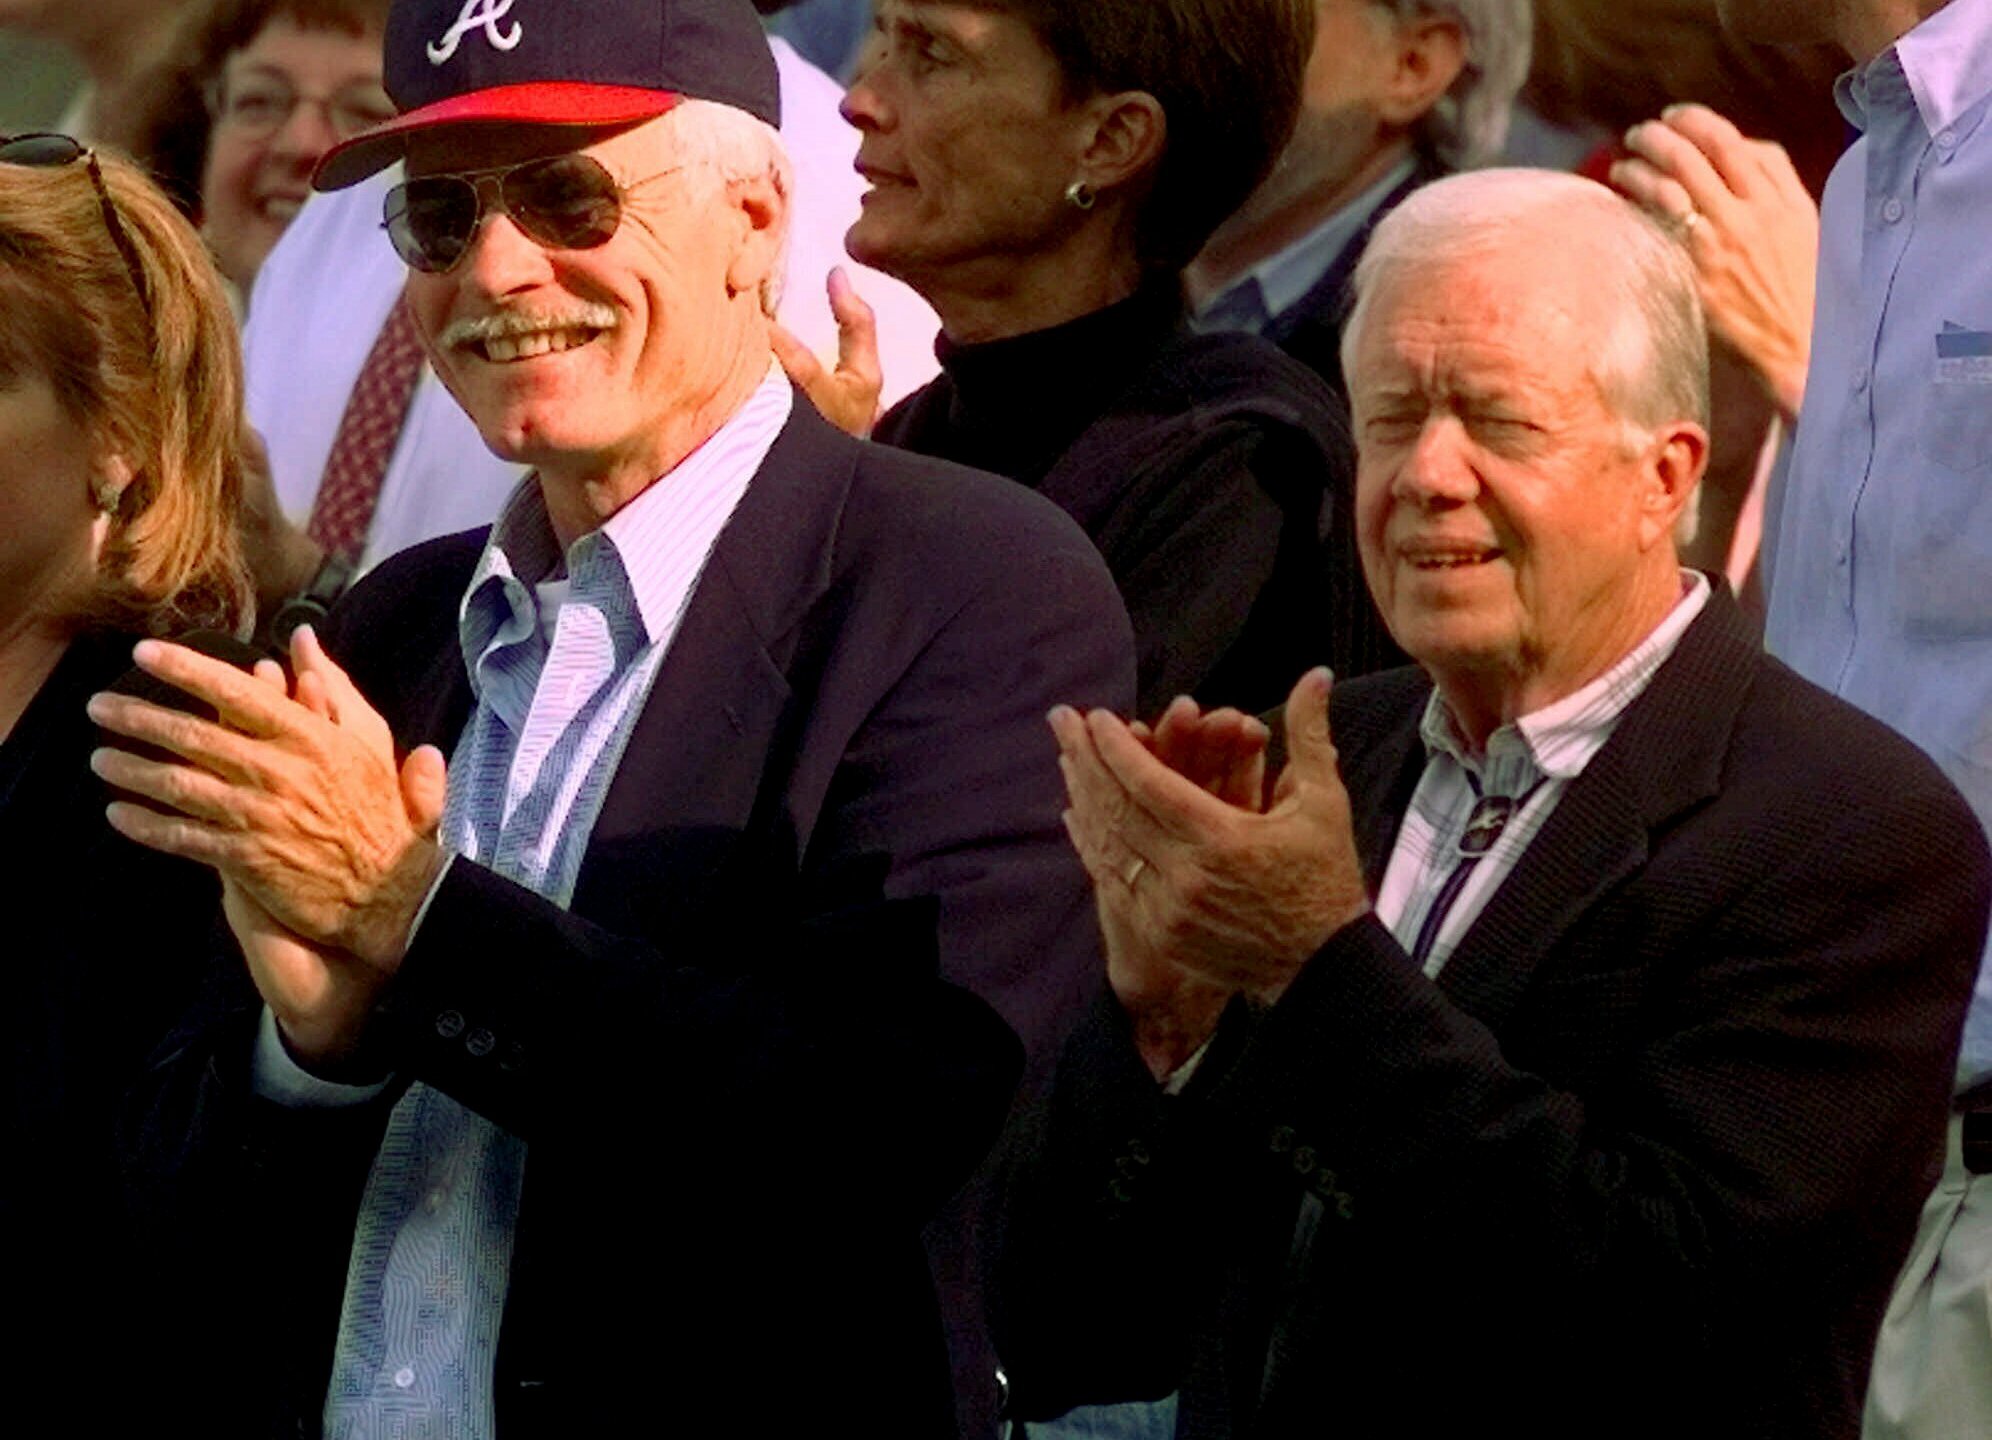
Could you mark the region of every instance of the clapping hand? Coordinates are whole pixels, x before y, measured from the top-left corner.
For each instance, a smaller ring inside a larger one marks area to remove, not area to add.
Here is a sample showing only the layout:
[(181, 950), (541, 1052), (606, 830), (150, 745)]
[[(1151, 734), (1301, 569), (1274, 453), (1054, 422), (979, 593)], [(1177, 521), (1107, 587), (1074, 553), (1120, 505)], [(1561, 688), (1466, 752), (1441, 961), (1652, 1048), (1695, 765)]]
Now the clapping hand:
[(1146, 736), (1104, 710), (1082, 715), (1064, 706), (1051, 712), (1070, 803), (1064, 823), (1095, 885), (1107, 947), (1110, 984), (1133, 1020), (1142, 1055), (1159, 1079), (1181, 1064), (1211, 1033), (1224, 1001), (1238, 991), (1272, 1004), (1328, 937), (1369, 908), (1326, 714), (1330, 676), (1318, 669), (1301, 678), (1288, 700), (1284, 717), (1290, 758), (1267, 803), (1261, 799), (1265, 728), (1233, 711), (1201, 717), (1178, 701)]
[(220, 719), (209, 721), (118, 694), (93, 696), (89, 713), (106, 730), (167, 751), (174, 759), (153, 760), (111, 747), (93, 752), (91, 767), (107, 781), (173, 813), (119, 800), (107, 812), (113, 826), (136, 842), (212, 865), (223, 877), (225, 912), (249, 961), (256, 982), (301, 1058), (333, 1063), (355, 1051), (374, 1001), (397, 967), (416, 911), (443, 862), (434, 838), (444, 790), (444, 760), (434, 747), (420, 747), (398, 765), (388, 727), (306, 628), (292, 638), (296, 688), (286, 695), (281, 667), (263, 661), (252, 675), (180, 646), (147, 640), (134, 653), (141, 668), (213, 706)]

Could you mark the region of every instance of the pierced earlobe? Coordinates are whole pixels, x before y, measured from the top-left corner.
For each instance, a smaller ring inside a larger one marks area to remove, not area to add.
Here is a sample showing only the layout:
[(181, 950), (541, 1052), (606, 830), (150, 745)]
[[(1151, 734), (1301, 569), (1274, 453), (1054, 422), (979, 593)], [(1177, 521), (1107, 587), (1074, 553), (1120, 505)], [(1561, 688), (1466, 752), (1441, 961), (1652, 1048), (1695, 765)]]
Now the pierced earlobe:
[(1090, 211), (1095, 205), (1097, 196), (1092, 187), (1082, 180), (1075, 180), (1064, 190), (1064, 199), (1074, 208), (1081, 211)]
[(103, 468), (89, 480), (93, 504), (102, 514), (116, 516), (135, 476), (132, 467), (120, 457), (114, 456), (104, 462)]

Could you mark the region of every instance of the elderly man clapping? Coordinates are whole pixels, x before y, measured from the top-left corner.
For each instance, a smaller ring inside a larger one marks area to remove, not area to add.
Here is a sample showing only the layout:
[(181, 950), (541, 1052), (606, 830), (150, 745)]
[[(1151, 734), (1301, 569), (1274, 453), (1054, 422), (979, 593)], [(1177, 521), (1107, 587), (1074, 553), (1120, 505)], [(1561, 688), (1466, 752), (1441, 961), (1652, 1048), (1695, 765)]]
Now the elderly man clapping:
[[(941, 1323), (919, 1229), (971, 1173), (1007, 1110), (1021, 1047), (1057, 1026), (1095, 948), (1081, 872), (1063, 845), (1043, 709), (1073, 685), (1109, 704), (1131, 695), (1132, 641), (1110, 578), (1079, 530), (1046, 502), (992, 478), (850, 441), (795, 395), (769, 350), (789, 194), (772, 56), (745, 0), (602, 0), (588, 5), (396, 0), (386, 32), (386, 81), (402, 115), (329, 153), (317, 183), (340, 187), (404, 159), (386, 206), (386, 234), (410, 268), (405, 313), (439, 374), (495, 453), (533, 466), (490, 529), (423, 545), (374, 571), (328, 621), (324, 649), (301, 631), (292, 690), (166, 645), (141, 647), (140, 665), (211, 704), (217, 724), (109, 695), (91, 710), (110, 731), (171, 753), (101, 749), (98, 771), (153, 804), (112, 807), (125, 835), (217, 868), (253, 986), (191, 1026), (146, 1084), (132, 1163), (141, 1206), (185, 1257), (203, 1346), (228, 1353), (238, 1384), (194, 1398), (209, 1433), (794, 1435), (845, 1409), (892, 1435), (943, 1434), (954, 1425)], [(954, 1330), (973, 1337), (978, 1317), (955, 1297)]]
[(1301, 679), (1286, 707), (1287, 766), (1262, 804), (1257, 722), (1179, 703), (1150, 731), (1100, 712), (1054, 711), (1071, 805), (1066, 824), (1096, 884), (1114, 990), (1066, 1051), (1055, 1092), (1014, 1173), (1000, 1341), (1025, 1416), (1180, 1392), (1180, 1434), (1844, 1435), (1853, 1432), (1874, 1326), (1915, 1221), (1914, 1180), (1937, 1156), (1952, 1055), (1982, 928), (1989, 867), (1968, 811), (1937, 771), (1897, 737), (1762, 657), (1727, 593), (1677, 565), (1671, 535), (1706, 453), (1704, 333), (1691, 271), (1675, 240), (1600, 186), (1548, 173), (1484, 172), (1427, 187), (1382, 224), (1363, 263), (1345, 347), (1360, 451), (1358, 521), (1366, 578), (1394, 636), (1420, 666), (1336, 687), (1319, 670)]

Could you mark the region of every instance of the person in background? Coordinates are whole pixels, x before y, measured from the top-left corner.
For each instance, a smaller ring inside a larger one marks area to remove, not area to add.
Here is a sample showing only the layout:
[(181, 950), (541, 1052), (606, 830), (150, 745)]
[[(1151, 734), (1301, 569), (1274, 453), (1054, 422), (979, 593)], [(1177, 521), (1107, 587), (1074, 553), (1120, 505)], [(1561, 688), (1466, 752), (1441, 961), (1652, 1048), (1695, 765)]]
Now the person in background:
[(54, 43), (81, 63), (85, 81), (49, 129), (83, 138), (117, 137), (132, 120), (146, 70), (167, 46), (185, 0), (0, 0), (0, 28)]
[(770, 17), (770, 38), (788, 43), (807, 62), (841, 83), (847, 82), (871, 29), (871, 0), (772, 0), (772, 5), (757, 2), (757, 9)]
[(1486, 163), (1501, 152), (1513, 99), (1529, 70), (1531, 0), (1316, 0), (1316, 34), (1294, 132), (1267, 178), (1215, 232), (1185, 273), (1199, 328), (1240, 330), (1265, 335), (1341, 390), (1340, 333), (1351, 300), (1350, 281), (1370, 232), (1398, 203), (1434, 177)]
[[(1764, 605), (1757, 560), (1763, 506), (1774, 462), (1791, 433), (1802, 388), (1817, 239), (1816, 198), (1846, 142), (1846, 126), (1832, 106), (1832, 81), (1843, 61), (1832, 45), (1776, 48), (1750, 44), (1719, 25), (1716, 0), (1624, 0), (1605, 6), (1586, 0), (1537, 0), (1537, 54), (1523, 98), (1533, 114), (1592, 138), (1569, 168), (1617, 187), (1682, 232), (1698, 271), (1711, 332), (1711, 453), (1684, 561), (1727, 574), (1747, 612), (1761, 624)], [(1712, 194), (1724, 186), (1704, 164), (1692, 179), (1707, 203), (1698, 207), (1669, 179), (1690, 179), (1680, 167), (1702, 141), (1724, 132), (1741, 164), (1734, 175), (1768, 207), (1739, 230), (1730, 223), (1738, 211)], [(1739, 130), (1767, 142), (1744, 148)]]
[(310, 194), (310, 177), (320, 157), (336, 143), (390, 117), (394, 111), (381, 86), (381, 36), (388, 0), (202, 0), (187, 13), (171, 53), (149, 79), (143, 115), (128, 137), (116, 137), (200, 224), (222, 271), (245, 301), (261, 264)]
[[(1992, 831), (1992, 295), (1992, 254), (1982, 222), (1992, 185), (1992, 4), (1985, 0), (1849, 0), (1826, 7), (1793, 0), (1722, 0), (1724, 23), (1749, 40), (1836, 45), (1856, 62), (1834, 89), (1840, 112), (1860, 135), (1834, 168), (1821, 204), (1817, 287), (1800, 414), (1785, 477), (1771, 492), (1765, 525), (1766, 644), (1773, 656), (1914, 740), (1965, 794), (1981, 825)], [(1863, 1432), (1869, 1440), (1925, 1440), (1992, 1433), (1992, 1044), (1992, 965), (1982, 963), (1957, 1062), (1947, 1156), (1891, 1302), (1875, 1353)], [(1671, 209), (1691, 200), (1704, 219), (1692, 229), (1702, 258), (1775, 274), (1787, 191), (1766, 177), (1762, 150), (1723, 127), (1674, 123), (1665, 134), (1648, 125), (1646, 155), (1680, 162), (1657, 198)]]
[(1073, 838), (1095, 882), (1111, 990), (1065, 1051), (1051, 1099), (1020, 1138), (999, 1280), (999, 1344), (1025, 1421), (1086, 1403), (1178, 1393), (1178, 1437), (1529, 1435), (1537, 1440), (1851, 1440), (1882, 1309), (1943, 1141), (1944, 1099), (1992, 894), (1992, 854), (1958, 791), (1915, 746), (1766, 657), (1723, 585), (1679, 565), (1672, 533), (1706, 459), (1706, 348), (1693, 271), (1671, 234), (1598, 183), (1555, 172), (1490, 170), (1435, 181), (1380, 225), (1360, 268), (1344, 347), (1360, 452), (1358, 504), (1364, 573), (1415, 668), (1344, 682), (1310, 671), (1288, 698), (1284, 770), (1266, 795), (1267, 728), (1242, 715), (1177, 713), (1145, 741), (1113, 714), (1055, 709)]
[[(125, 840), (104, 819), (111, 792), (86, 765), (99, 734), (84, 713), (88, 695), (116, 684), (165, 701), (171, 691), (129, 675), (136, 639), (217, 631), (203, 644), (222, 651), (249, 622), (250, 588), (235, 533), (244, 464), (239, 351), (222, 285), (195, 233), (133, 166), (59, 135), (0, 138), (0, 836), (0, 900), (7, 916), (8, 1024), (0, 1075), (0, 1151), (7, 1155), (0, 1224), (13, 1239), (8, 1282), (17, 1312), (1, 1370), (73, 1433), (118, 1434), (142, 1428), (143, 1370), (153, 1344), (137, 1322), (137, 1262), (118, 1208), (113, 1132), (120, 1094), (196, 993), (219, 912), (213, 875)], [(119, 1383), (105, 1384), (105, 1356), (118, 1356)]]
[(1181, 693), (1255, 709), (1275, 703), (1299, 668), (1324, 660), (1351, 674), (1394, 655), (1357, 574), (1349, 507), (1350, 449), (1340, 404), (1319, 377), (1257, 337), (1190, 333), (1181, 269), (1268, 171), (1292, 130), (1315, 28), (1312, 0), (995, 0), (879, 0), (876, 35), (844, 106), (862, 136), (857, 166), (872, 186), (846, 242), (853, 257), (906, 279), (940, 314), (942, 375), (880, 420), (875, 440), (991, 470), (1054, 499), (1079, 521), (1107, 558), (1136, 625), (1139, 713), (1151, 716)]

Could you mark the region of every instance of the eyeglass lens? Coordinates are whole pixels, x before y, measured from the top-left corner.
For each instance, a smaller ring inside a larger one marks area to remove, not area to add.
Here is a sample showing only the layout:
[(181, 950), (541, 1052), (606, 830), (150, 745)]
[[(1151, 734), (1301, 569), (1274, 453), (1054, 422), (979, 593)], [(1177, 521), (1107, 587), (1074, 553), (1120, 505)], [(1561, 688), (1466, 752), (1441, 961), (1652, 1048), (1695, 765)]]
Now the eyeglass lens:
[(484, 216), (487, 186), (495, 193), (498, 207), (530, 238), (553, 249), (595, 249), (613, 237), (621, 220), (622, 190), (599, 162), (582, 154), (555, 156), (498, 171), (416, 177), (390, 191), (386, 204), (386, 227), (399, 255), (413, 268), (430, 273), (445, 273), (458, 264), (471, 245)]
[(218, 119), (246, 135), (267, 135), (276, 132), (288, 121), (300, 103), (322, 104), (332, 132), (342, 141), (393, 118), (395, 110), (391, 101), (377, 86), (354, 85), (328, 97), (302, 96), (279, 75), (256, 74), (220, 83), (213, 94), (213, 109)]

